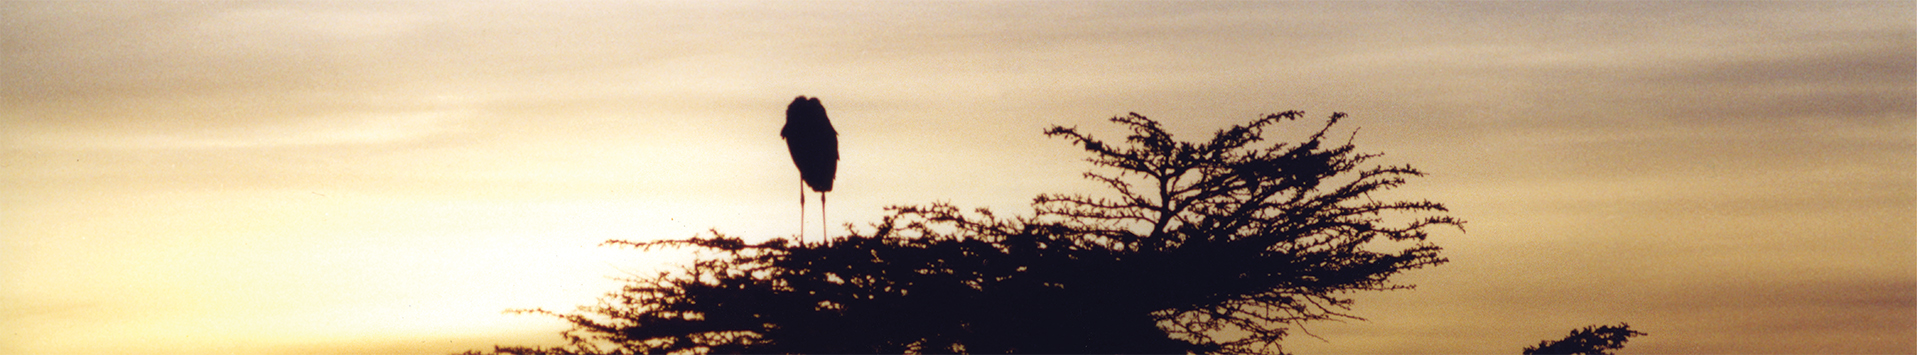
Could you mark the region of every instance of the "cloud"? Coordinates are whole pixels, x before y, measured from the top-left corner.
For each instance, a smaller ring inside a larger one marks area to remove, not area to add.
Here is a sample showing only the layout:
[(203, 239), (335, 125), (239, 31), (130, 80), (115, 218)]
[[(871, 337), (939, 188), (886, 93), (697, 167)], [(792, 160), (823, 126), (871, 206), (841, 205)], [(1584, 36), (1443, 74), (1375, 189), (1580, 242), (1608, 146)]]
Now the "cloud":
[(247, 92), (325, 89), (341, 79), (355, 79), (348, 67), (367, 54), (405, 51), (392, 40), (417, 25), (422, 17), (360, 5), (326, 8), (291, 8), (278, 3), (163, 3), (93, 4), (9, 3), (5, 48), (7, 86), (0, 93), (19, 99), (49, 99), (123, 97), (179, 97), (236, 91)]
[(213, 126), (198, 126), (185, 122), (160, 125), (159, 129), (94, 131), (68, 130), (55, 127), (27, 127), (9, 130), (9, 144), (15, 148), (32, 149), (98, 149), (121, 150), (184, 149), (241, 149), (392, 144), (428, 138), (460, 128), (470, 115), (457, 111), (400, 111), (393, 112), (334, 113), (288, 119), (242, 119), (230, 124)]

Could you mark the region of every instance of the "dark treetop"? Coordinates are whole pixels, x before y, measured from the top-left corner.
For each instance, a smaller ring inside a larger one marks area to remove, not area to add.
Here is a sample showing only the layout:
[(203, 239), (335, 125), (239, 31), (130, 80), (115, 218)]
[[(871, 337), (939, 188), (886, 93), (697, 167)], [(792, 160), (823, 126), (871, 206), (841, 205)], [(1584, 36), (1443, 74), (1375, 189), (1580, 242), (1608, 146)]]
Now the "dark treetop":
[(644, 248), (693, 247), (707, 255), (678, 272), (640, 279), (577, 314), (537, 311), (570, 320), (576, 327), (564, 333), (572, 344), (553, 348), (497, 347), (496, 353), (929, 353), (1277, 353), (1291, 326), (1314, 320), (1347, 318), (1351, 292), (1401, 289), (1387, 280), (1398, 272), (1445, 263), (1438, 247), (1425, 241), (1430, 226), (1461, 226), (1441, 204), (1423, 201), (1377, 201), (1368, 195), (1398, 187), (1422, 173), (1408, 166), (1369, 166), (1377, 154), (1357, 153), (1351, 142), (1328, 142), (1326, 133), (1343, 115), (1336, 114), (1304, 141), (1258, 146), (1265, 127), (1302, 116), (1290, 110), (1216, 132), (1210, 141), (1176, 142), (1154, 121), (1134, 113), (1111, 120), (1133, 131), (1122, 143), (1103, 142), (1071, 128), (1053, 127), (1045, 134), (1070, 140), (1087, 151), (1098, 170), (1085, 175), (1113, 189), (1110, 196), (1044, 194), (1035, 199), (1035, 215), (1005, 218), (983, 209), (968, 214), (948, 205), (895, 207), (868, 231), (825, 243), (799, 245), (783, 238), (754, 243), (719, 234), (680, 240), (610, 243)]

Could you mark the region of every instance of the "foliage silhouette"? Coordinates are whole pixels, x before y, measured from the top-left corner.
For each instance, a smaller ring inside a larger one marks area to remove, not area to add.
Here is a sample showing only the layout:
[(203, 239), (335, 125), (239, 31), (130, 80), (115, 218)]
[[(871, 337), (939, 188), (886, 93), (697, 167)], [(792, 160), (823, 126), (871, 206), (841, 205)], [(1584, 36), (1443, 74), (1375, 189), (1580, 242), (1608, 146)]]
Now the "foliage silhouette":
[(1621, 349), (1630, 337), (1646, 335), (1646, 333), (1631, 330), (1625, 322), (1615, 326), (1589, 326), (1582, 329), (1571, 331), (1566, 338), (1556, 341), (1542, 341), (1539, 345), (1523, 348), (1523, 355), (1612, 355), (1611, 350)]
[(1205, 142), (1175, 141), (1157, 122), (1135, 113), (1110, 120), (1133, 131), (1123, 145), (1104, 142), (1071, 128), (1055, 126), (1044, 132), (1084, 147), (1099, 170), (1084, 175), (1113, 189), (1115, 196), (1044, 194), (1034, 199), (1035, 215), (1007, 218), (982, 209), (967, 213), (947, 204), (895, 207), (869, 231), (818, 244), (775, 239), (754, 243), (718, 233), (689, 239), (646, 242), (608, 241), (642, 249), (681, 247), (714, 252), (679, 271), (631, 281), (629, 286), (574, 314), (530, 310), (566, 319), (575, 326), (563, 334), (571, 344), (558, 347), (495, 347), (493, 354), (758, 353), (1232, 353), (1277, 352), (1290, 327), (1312, 320), (1349, 319), (1350, 293), (1411, 288), (1387, 282), (1396, 273), (1445, 263), (1438, 246), (1425, 241), (1429, 227), (1463, 225), (1440, 204), (1426, 201), (1380, 202), (1370, 196), (1402, 185), (1422, 172), (1408, 166), (1365, 166), (1380, 154), (1357, 153), (1352, 142), (1328, 143), (1327, 133), (1344, 115), (1336, 113), (1305, 141), (1258, 146), (1265, 127), (1303, 115), (1289, 110), (1222, 130)]

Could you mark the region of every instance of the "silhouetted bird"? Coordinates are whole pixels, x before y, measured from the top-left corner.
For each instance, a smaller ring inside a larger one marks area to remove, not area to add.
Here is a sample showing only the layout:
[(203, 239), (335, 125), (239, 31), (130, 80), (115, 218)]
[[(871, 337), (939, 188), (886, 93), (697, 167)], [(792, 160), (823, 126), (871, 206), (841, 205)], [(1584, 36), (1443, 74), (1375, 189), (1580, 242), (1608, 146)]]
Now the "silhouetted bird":
[(786, 142), (804, 185), (801, 192), (802, 228), (804, 232), (805, 186), (821, 193), (822, 239), (826, 239), (825, 193), (832, 191), (839, 158), (837, 134), (818, 99), (799, 95), (787, 108), (785, 125), (780, 132)]

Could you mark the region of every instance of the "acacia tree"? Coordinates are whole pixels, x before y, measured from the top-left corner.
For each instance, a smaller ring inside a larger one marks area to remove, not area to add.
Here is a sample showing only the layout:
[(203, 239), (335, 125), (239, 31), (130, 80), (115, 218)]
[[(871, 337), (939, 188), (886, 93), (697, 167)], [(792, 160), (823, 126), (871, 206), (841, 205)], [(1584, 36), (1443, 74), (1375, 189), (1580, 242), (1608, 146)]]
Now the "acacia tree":
[(1133, 131), (1122, 143), (1110, 143), (1059, 125), (1044, 132), (1084, 147), (1097, 169), (1084, 175), (1112, 189), (1108, 196), (1045, 194), (1035, 198), (1033, 216), (999, 217), (984, 208), (968, 213), (947, 204), (895, 207), (868, 231), (819, 244), (797, 244), (781, 238), (754, 243), (720, 233), (680, 240), (608, 243), (642, 248), (688, 247), (712, 253), (679, 271), (636, 280), (594, 305), (566, 314), (537, 310), (575, 324), (564, 334), (571, 344), (558, 347), (495, 347), (494, 353), (525, 354), (604, 353), (1277, 353), (1290, 328), (1309, 321), (1347, 318), (1352, 292), (1402, 289), (1388, 279), (1399, 272), (1445, 263), (1439, 247), (1425, 241), (1431, 226), (1461, 226), (1441, 204), (1425, 201), (1375, 201), (1369, 195), (1401, 186), (1421, 172), (1411, 167), (1368, 165), (1379, 154), (1358, 152), (1350, 140), (1330, 143), (1327, 134), (1343, 115), (1334, 113), (1316, 133), (1299, 142), (1260, 145), (1265, 127), (1301, 117), (1290, 110), (1217, 131), (1209, 141), (1177, 141), (1157, 122), (1135, 113), (1110, 120)]

